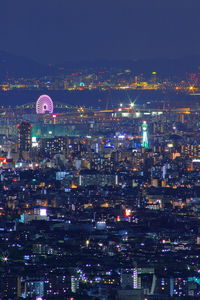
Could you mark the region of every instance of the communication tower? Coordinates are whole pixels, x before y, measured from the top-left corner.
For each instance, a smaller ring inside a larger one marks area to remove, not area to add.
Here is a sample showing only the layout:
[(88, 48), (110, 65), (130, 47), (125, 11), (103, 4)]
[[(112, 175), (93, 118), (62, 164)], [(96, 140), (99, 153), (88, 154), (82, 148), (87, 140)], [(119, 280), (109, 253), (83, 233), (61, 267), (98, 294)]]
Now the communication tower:
[(149, 147), (148, 136), (148, 126), (146, 121), (143, 121), (142, 128), (142, 146), (143, 148), (147, 148)]

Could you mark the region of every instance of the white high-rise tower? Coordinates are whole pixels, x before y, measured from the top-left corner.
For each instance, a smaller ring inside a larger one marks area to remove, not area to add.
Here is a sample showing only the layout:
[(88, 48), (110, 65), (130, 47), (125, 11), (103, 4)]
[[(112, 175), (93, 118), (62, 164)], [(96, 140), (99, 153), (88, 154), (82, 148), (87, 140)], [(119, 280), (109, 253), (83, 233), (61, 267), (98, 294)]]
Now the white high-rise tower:
[(149, 147), (148, 136), (148, 126), (146, 121), (143, 121), (142, 128), (142, 146), (143, 148), (147, 148)]

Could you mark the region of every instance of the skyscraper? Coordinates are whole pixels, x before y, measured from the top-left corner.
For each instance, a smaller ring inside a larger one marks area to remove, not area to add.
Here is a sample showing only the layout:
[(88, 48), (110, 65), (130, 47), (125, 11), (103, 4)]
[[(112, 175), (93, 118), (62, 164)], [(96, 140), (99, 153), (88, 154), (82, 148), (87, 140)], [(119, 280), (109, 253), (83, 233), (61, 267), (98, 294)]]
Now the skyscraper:
[(19, 126), (18, 124), (19, 141), (19, 149), (20, 153), (25, 152), (29, 152), (31, 148), (31, 124), (25, 121), (23, 121)]

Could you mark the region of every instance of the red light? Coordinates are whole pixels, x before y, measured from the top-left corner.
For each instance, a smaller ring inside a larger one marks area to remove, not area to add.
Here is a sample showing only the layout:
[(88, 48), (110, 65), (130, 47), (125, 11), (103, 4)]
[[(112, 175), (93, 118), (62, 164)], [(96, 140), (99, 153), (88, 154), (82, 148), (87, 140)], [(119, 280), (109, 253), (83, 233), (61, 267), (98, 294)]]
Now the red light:
[(124, 214), (126, 218), (127, 217), (130, 217), (132, 214), (130, 209), (126, 209)]
[(58, 115), (54, 114), (52, 116), (54, 119), (58, 117), (56, 116)]

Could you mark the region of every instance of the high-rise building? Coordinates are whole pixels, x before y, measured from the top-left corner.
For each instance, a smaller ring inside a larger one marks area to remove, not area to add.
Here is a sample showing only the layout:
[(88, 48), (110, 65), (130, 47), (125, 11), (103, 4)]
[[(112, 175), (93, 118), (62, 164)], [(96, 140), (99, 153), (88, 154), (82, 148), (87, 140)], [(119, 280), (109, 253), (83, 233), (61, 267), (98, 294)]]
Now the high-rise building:
[(136, 289), (138, 288), (138, 272), (137, 265), (135, 265), (133, 269), (133, 288)]
[(78, 278), (74, 277), (76, 276), (71, 276), (71, 289), (72, 293), (76, 293), (78, 291), (79, 287), (79, 282)]
[(67, 139), (65, 137), (59, 136), (61, 137), (46, 138), (41, 140), (41, 148), (46, 152), (44, 153), (49, 153), (50, 155), (54, 155), (61, 152), (65, 152), (67, 147)]
[(44, 292), (44, 281), (40, 280), (28, 280), (26, 281), (25, 282), (25, 286), (23, 294), (22, 292), (22, 296), (23, 298), (30, 297), (35, 297), (36, 295), (36, 299), (41, 299), (42, 296), (43, 298)]
[(135, 264), (134, 268), (128, 269), (123, 269), (121, 272), (121, 287), (124, 289), (137, 289), (139, 288), (138, 279), (138, 270), (136, 265)]
[(25, 152), (29, 152), (31, 148), (31, 124), (29, 122), (23, 121), (19, 126), (18, 124), (19, 141), (19, 149), (20, 153)]

